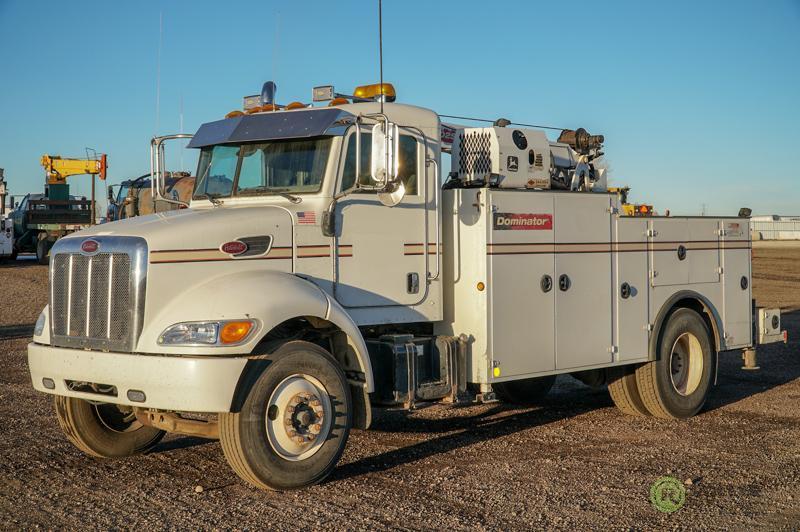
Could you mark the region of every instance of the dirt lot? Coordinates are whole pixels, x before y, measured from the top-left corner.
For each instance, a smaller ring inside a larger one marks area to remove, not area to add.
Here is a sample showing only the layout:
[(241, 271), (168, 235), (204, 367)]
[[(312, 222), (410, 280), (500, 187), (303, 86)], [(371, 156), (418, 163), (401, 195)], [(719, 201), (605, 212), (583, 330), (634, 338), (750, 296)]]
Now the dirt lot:
[[(378, 411), (371, 431), (354, 431), (340, 466), (325, 484), (302, 491), (283, 494), (258, 492), (243, 485), (227, 466), (218, 443), (183, 437), (168, 437), (149, 455), (114, 461), (98, 461), (81, 454), (62, 437), (52, 411), (51, 399), (30, 389), (23, 338), (0, 341), (0, 528), (190, 528), (441, 529), (622, 528), (797, 529), (800, 524), (800, 374), (800, 247), (758, 248), (754, 250), (754, 290), (759, 306), (783, 306), (790, 337), (789, 346), (777, 345), (760, 350), (761, 372), (743, 372), (736, 352), (722, 357), (718, 383), (702, 415), (681, 423), (629, 418), (615, 410), (605, 390), (593, 390), (563, 376), (545, 408), (519, 409), (497, 404), (456, 407), (435, 406), (412, 412)], [(47, 298), (46, 269), (30, 264), (16, 267), (0, 267), (0, 283), (6, 302), (0, 308), (0, 326), (32, 325)], [(664, 474), (688, 481), (685, 507), (671, 515), (657, 512), (647, 499), (650, 484)]]

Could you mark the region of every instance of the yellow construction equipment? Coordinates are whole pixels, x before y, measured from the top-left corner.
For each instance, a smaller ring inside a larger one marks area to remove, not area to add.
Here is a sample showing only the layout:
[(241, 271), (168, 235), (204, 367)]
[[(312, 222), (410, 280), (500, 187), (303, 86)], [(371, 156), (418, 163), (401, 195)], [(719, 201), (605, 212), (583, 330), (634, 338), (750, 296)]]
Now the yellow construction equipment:
[(45, 169), (47, 177), (47, 184), (50, 185), (66, 184), (66, 178), (75, 175), (99, 175), (101, 180), (105, 180), (107, 167), (107, 156), (103, 154), (97, 159), (63, 158), (59, 156), (42, 155), (41, 164)]
[(653, 206), (648, 204), (628, 204), (627, 197), (631, 187), (609, 187), (607, 192), (616, 193), (621, 201), (622, 213), (625, 216), (645, 217), (654, 215)]
[(95, 224), (95, 183), (94, 176), (98, 174), (101, 180), (105, 180), (107, 168), (107, 154), (102, 154), (96, 158), (65, 158), (44, 154), (40, 161), (45, 170), (46, 176), (46, 193), (49, 201), (62, 202), (69, 202), (70, 198), (67, 178), (74, 175), (92, 175), (91, 210), (91, 223)]

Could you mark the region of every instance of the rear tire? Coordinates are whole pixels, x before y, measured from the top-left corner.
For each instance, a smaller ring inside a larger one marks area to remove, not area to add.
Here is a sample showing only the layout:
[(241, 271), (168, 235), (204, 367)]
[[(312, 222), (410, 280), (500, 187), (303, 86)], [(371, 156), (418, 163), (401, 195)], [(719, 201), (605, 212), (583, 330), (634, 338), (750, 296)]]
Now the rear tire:
[(540, 403), (550, 391), (556, 379), (555, 375), (549, 376), (494, 383), (492, 387), (498, 398), (505, 402), (524, 405), (535, 405)]
[(302, 488), (322, 481), (334, 469), (344, 449), (352, 422), (352, 404), (349, 385), (339, 365), (327, 351), (316, 345), (305, 341), (291, 341), (281, 345), (268, 358), (272, 361), (255, 380), (245, 399), (239, 412), (220, 414), (220, 439), (225, 457), (234, 472), (248, 483), (260, 489), (285, 490)]
[(94, 404), (84, 400), (70, 397), (55, 396), (55, 409), (60, 427), (70, 442), (85, 453), (98, 458), (120, 458), (142, 453), (154, 447), (164, 436), (164, 431), (142, 425), (136, 420), (132, 409), (108, 403)]
[(641, 365), (636, 371), (636, 380), (643, 403), (652, 415), (665, 419), (684, 419), (695, 415), (704, 405), (712, 382), (716, 356), (710, 331), (700, 315), (691, 309), (679, 308), (671, 314), (662, 330), (657, 349), (657, 360)]
[(640, 395), (637, 384), (635, 366), (627, 366), (611, 368), (608, 371), (608, 379), (609, 377), (608, 390), (610, 395), (617, 408), (625, 414), (635, 416), (649, 416), (650, 412), (645, 406)]

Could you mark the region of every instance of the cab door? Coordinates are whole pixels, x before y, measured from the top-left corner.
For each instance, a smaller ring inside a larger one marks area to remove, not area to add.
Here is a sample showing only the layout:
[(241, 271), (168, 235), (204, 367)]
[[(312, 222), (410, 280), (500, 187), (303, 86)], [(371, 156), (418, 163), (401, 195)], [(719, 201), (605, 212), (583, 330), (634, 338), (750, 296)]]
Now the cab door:
[[(428, 217), (426, 211), (433, 203), (426, 205), (425, 180), (426, 149), (422, 139), (417, 135), (401, 127), (398, 158), (399, 174), (405, 185), (406, 195), (398, 205), (391, 207), (384, 206), (374, 192), (357, 192), (344, 197), (337, 205), (337, 227), (341, 228), (335, 240), (334, 296), (344, 307), (383, 307), (416, 305), (424, 301), (427, 293), (427, 278), (431, 256), (434, 252), (427, 236)], [(355, 136), (352, 132), (345, 140), (340, 171), (340, 191), (349, 188), (355, 179)], [(370, 184), (371, 138), (369, 130), (363, 129), (361, 135), (361, 157), (359, 181), (363, 184)]]

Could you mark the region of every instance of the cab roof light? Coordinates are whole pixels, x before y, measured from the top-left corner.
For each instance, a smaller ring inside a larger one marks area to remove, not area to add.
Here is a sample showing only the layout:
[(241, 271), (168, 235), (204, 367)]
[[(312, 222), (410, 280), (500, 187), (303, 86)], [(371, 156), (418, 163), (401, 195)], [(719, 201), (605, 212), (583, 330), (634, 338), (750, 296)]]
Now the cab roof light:
[(279, 106), (274, 104), (268, 104), (252, 108), (246, 111), (246, 114), (254, 114), (258, 113), (275, 111), (279, 109)]
[(241, 111), (237, 110), (233, 110), (225, 115), (225, 119), (241, 116), (245, 114)]
[(330, 101), (328, 105), (329, 107), (347, 104), (349, 103), (349, 100), (343, 97), (336, 97)]
[(394, 102), (396, 98), (396, 93), (395, 89), (391, 83), (365, 85), (356, 87), (354, 94), (354, 99), (363, 100), (373, 100), (377, 101), (381, 96), (384, 97), (386, 102)]
[(301, 102), (296, 101), (288, 104), (285, 108), (286, 110), (301, 109), (305, 108), (308, 106), (307, 105)]
[(245, 96), (243, 99), (243, 109), (245, 112), (257, 107), (261, 107), (260, 95), (255, 95)]

